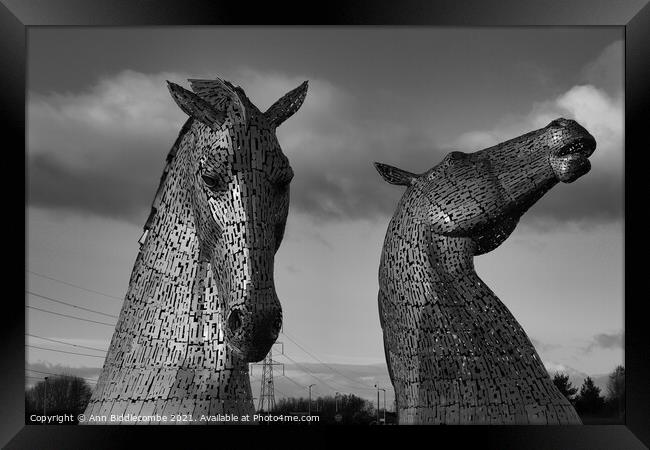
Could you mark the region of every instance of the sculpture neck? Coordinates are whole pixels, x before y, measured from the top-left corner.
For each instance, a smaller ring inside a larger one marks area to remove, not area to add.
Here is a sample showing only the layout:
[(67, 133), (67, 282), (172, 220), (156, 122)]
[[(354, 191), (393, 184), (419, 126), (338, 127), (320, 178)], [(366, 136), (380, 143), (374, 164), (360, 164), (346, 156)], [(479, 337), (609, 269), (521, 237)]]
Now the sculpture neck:
[(474, 262), (473, 261), (476, 248), (475, 241), (468, 237), (453, 237), (437, 235), (429, 231), (424, 233), (424, 241), (420, 245), (427, 250), (427, 265), (430, 266), (438, 277), (452, 278), (457, 279), (475, 272)]
[[(580, 423), (578, 418), (568, 402), (555, 389), (534, 347), (512, 314), (475, 272), (473, 259), (476, 249), (474, 239), (436, 235), (426, 224), (401, 216), (398, 223), (392, 221), (387, 233), (379, 273), (379, 310), (389, 373), (395, 390), (400, 423), (491, 423), (490, 409), (496, 404), (530, 409), (530, 414), (505, 410), (493, 423)], [(564, 418), (558, 418), (557, 407)]]
[(157, 209), (148, 222), (148, 232), (143, 241), (133, 268), (126, 296), (104, 365), (88, 411), (110, 409), (114, 403), (126, 399), (141, 401), (136, 405), (144, 410), (161, 402), (175, 414), (185, 407), (197, 414), (250, 414), (253, 410), (252, 398), (247, 363), (233, 355), (224, 342), (222, 301), (220, 293), (216, 291), (210, 267), (200, 251), (192, 214), (190, 192), (185, 183), (186, 152), (181, 148), (169, 167), (157, 198)]
[[(434, 295), (433, 291), (435, 286), (435, 294), (436, 298), (455, 290), (464, 279), (477, 277), (473, 260), (476, 249), (476, 244), (474, 240), (468, 237), (452, 237), (439, 235), (433, 232), (430, 226), (414, 219), (402, 216), (395, 216), (391, 222), (385, 240), (380, 267), (380, 281), (397, 280), (405, 274), (409, 274), (408, 278), (398, 281), (406, 291), (414, 290), (420, 293), (423, 285), (430, 290), (430, 295)], [(422, 295), (416, 294), (414, 298), (422, 299)], [(400, 259), (395, 259), (398, 254)], [(444, 289), (440, 288), (443, 283)]]

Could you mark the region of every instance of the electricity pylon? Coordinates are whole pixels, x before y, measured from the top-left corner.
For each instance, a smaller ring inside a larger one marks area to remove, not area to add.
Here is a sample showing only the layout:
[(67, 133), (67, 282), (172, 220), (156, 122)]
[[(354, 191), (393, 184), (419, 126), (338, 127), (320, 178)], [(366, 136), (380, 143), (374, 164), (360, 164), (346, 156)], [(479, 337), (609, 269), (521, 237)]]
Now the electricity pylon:
[[(258, 412), (264, 412), (271, 413), (275, 408), (275, 398), (274, 387), (273, 366), (277, 365), (282, 366), (282, 371), (284, 376), (284, 364), (280, 363), (274, 362), (272, 358), (272, 348), (265, 358), (262, 364), (262, 371), (260, 395), (258, 401), (258, 406), (257, 408)], [(282, 345), (282, 355), (283, 353), (283, 345), (280, 341), (275, 343)], [(252, 364), (256, 366), (260, 364)]]
[(272, 412), (275, 408), (274, 382), (273, 377), (273, 373), (272, 350), (270, 350), (264, 360), (262, 369), (261, 390), (258, 405), (258, 411)]

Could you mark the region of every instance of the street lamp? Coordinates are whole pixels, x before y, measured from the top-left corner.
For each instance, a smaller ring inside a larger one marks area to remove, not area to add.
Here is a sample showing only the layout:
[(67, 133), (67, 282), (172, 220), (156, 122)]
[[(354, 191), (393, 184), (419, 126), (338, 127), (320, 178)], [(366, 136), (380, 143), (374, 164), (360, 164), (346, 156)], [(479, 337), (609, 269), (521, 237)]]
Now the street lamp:
[(375, 383), (374, 387), (377, 388), (377, 417), (376, 421), (379, 426), (379, 411), (380, 407), (379, 402), (379, 391), (380, 389)]
[[(378, 388), (379, 390), (384, 391), (384, 425), (386, 425), (386, 389), (380, 388)], [(377, 391), (377, 394), (379, 394), (379, 391)]]
[(335, 412), (338, 413), (338, 400), (339, 392), (335, 392)]
[(311, 415), (311, 392), (312, 386), (315, 386), (315, 384), (311, 384), (310, 386), (309, 384), (309, 401), (308, 410), (308, 414)]
[(46, 414), (46, 410), (47, 392), (47, 384), (48, 376), (44, 377), (45, 382), (44, 385), (44, 397), (43, 402), (44, 400), (43, 408), (44, 414), (43, 412), (44, 417)]

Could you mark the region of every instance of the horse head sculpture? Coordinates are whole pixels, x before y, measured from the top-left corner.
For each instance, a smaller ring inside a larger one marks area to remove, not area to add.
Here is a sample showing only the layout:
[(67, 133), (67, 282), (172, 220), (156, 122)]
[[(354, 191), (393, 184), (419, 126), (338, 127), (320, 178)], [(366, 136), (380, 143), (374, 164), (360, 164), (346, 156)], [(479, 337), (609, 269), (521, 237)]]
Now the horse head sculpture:
[(229, 347), (247, 361), (259, 361), (266, 355), (278, 336), (282, 321), (282, 310), (274, 287), (273, 272), (274, 256), (282, 240), (289, 207), (289, 184), (294, 175), (288, 160), (282, 152), (275, 133), (277, 127), (300, 107), (306, 95), (306, 82), (274, 104), (263, 114), (248, 99), (242, 89), (220, 80), (189, 80), (194, 92), (188, 91), (175, 84), (169, 83), (170, 92), (180, 108), (194, 119), (191, 159), (188, 174), (188, 186), (192, 193), (192, 210), (202, 257), (210, 261), (218, 291), (222, 293), (225, 311), (225, 336)]
[(474, 270), (473, 257), (494, 250), (513, 232), (521, 216), (558, 182), (571, 183), (590, 170), (589, 158), (596, 147), (596, 140), (576, 121), (559, 118), (543, 128), (474, 153), (451, 152), (436, 166), (419, 175), (383, 164), (374, 163), (386, 182), (407, 187), (388, 227), (379, 268), (379, 307), (387, 361), (396, 394), (401, 423), (580, 423), (572, 407), (553, 385), (528, 337), (509, 311), (480, 279)]
[(277, 338), (282, 322), (282, 311), (273, 280), (274, 257), (282, 241), (289, 207), (289, 188), (293, 171), (277, 140), (275, 129), (300, 108), (306, 96), (307, 81), (285, 95), (262, 113), (248, 98), (241, 88), (221, 79), (193, 80), (189, 91), (168, 81), (168, 88), (176, 104), (189, 116), (170, 152), (144, 231), (124, 303), (98, 383), (86, 411), (87, 417), (98, 417), (97, 423), (128, 423), (128, 419), (114, 421), (105, 419), (108, 413), (122, 417), (135, 414), (155, 418), (138, 422), (159, 423), (162, 417), (194, 416), (196, 421), (218, 414), (246, 414), (254, 412), (247, 363), (262, 360)]

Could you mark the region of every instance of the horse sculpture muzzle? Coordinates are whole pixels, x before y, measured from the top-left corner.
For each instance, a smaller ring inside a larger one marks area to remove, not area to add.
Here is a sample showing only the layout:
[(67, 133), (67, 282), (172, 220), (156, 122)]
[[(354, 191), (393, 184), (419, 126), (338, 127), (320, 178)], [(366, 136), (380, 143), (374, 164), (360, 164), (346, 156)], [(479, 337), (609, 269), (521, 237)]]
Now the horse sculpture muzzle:
[(246, 361), (251, 362), (259, 361), (265, 357), (278, 337), (282, 324), (282, 312), (279, 300), (274, 288), (266, 288), (264, 289), (252, 289), (245, 294), (246, 298), (241, 304), (230, 308), (226, 320), (225, 335), (227, 344), (232, 351)]
[[(562, 145), (554, 149), (550, 154), (549, 161), (558, 180), (565, 183), (571, 183), (583, 175), (589, 172), (591, 165), (588, 158), (592, 155), (596, 147), (596, 142), (593, 136), (586, 131), (583, 127), (573, 120), (561, 119), (557, 119), (557, 124), (561, 126), (565, 131), (556, 135), (555, 139), (563, 140)], [(565, 138), (566, 135), (571, 136), (570, 140)]]

